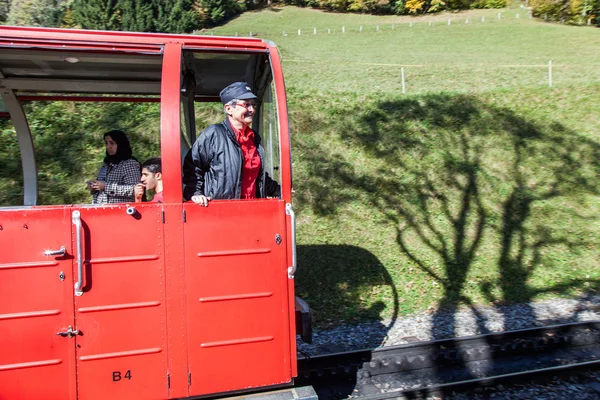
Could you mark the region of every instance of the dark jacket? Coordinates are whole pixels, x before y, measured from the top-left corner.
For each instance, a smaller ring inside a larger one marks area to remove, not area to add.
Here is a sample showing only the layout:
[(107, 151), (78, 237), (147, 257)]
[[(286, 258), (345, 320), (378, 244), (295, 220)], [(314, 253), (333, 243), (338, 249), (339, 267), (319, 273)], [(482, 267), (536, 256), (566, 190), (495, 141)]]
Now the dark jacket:
[[(238, 143), (234, 131), (226, 118), (222, 123), (209, 126), (201, 133), (185, 157), (183, 169), (184, 199), (189, 201), (193, 195), (204, 195), (213, 199), (241, 199), (241, 175), (244, 162), (241, 148)], [(257, 198), (263, 198), (269, 196), (280, 197), (280, 185), (269, 177), (264, 168), (264, 148), (260, 145), (261, 140), (259, 135), (255, 132), (254, 139), (261, 162), (260, 170), (257, 180)]]

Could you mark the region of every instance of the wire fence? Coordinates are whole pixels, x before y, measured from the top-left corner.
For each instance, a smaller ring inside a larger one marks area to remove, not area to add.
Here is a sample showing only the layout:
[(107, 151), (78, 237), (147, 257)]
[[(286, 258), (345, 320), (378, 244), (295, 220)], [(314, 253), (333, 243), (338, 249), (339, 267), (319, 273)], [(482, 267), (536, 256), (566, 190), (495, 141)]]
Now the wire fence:
[[(255, 32), (227, 31), (225, 26), (214, 31), (203, 31), (203, 35), (236, 36), (250, 36), (274, 40), (279, 43), (287, 85), (304, 88), (308, 85), (318, 91), (337, 92), (355, 91), (359, 92), (388, 91), (407, 94), (428, 92), (453, 91), (465, 92), (504, 89), (527, 86), (552, 88), (600, 82), (600, 69), (586, 56), (586, 62), (551, 50), (545, 57), (542, 51), (530, 54), (503, 56), (491, 49), (487, 54), (467, 54), (465, 50), (460, 51), (461, 57), (435, 57), (423, 51), (418, 55), (405, 56), (390, 46), (390, 51), (398, 53), (375, 58), (392, 62), (369, 62), (368, 57), (358, 60), (354, 59), (360, 46), (377, 46), (385, 42), (371, 42), (380, 33), (382, 41), (391, 40), (402, 32), (405, 39), (411, 30), (421, 33), (431, 29), (441, 32), (446, 28), (461, 26), (465, 28), (480, 26), (518, 26), (533, 18), (528, 8), (497, 12), (489, 10), (478, 13), (407, 18), (392, 23), (370, 22), (347, 24), (339, 26), (299, 26), (282, 30), (275, 26), (266, 26)], [(299, 38), (307, 40), (306, 46), (317, 46), (317, 42), (310, 42), (314, 37), (323, 46), (314, 52), (298, 51), (294, 46), (302, 45)], [(344, 36), (354, 41), (352, 51), (336, 51), (330, 46), (345, 46)], [(373, 35), (363, 42), (356, 42), (358, 35)], [(429, 38), (437, 41), (441, 37), (439, 33)], [(483, 31), (477, 28), (471, 35), (478, 35)]]
[(464, 17), (457, 17), (433, 16), (428, 18), (418, 17), (413, 21), (390, 23), (385, 24), (379, 23), (368, 23), (337, 26), (298, 26), (287, 30), (283, 30), (278, 33), (271, 30), (267, 31), (229, 31), (221, 29), (215, 30), (206, 30), (193, 32), (202, 35), (212, 35), (242, 37), (262, 37), (265, 35), (271, 36), (275, 34), (285, 37), (289, 37), (307, 35), (321, 35), (380, 32), (393, 31), (400, 29), (410, 28), (422, 26), (432, 27), (441, 26), (449, 26), (459, 24), (473, 24), (490, 23), (510, 19), (533, 18), (529, 9), (524, 9), (516, 12), (499, 12), (495, 14), (484, 14), (477, 16), (473, 15)]
[(334, 68), (329, 68), (326, 61), (302, 61), (283, 58), (283, 63), (286, 80), (286, 85), (321, 92), (353, 92), (357, 93), (386, 92), (409, 94), (416, 94), (430, 92), (478, 92), (502, 89), (512, 89), (517, 87), (560, 88), (575, 86), (585, 86), (600, 83), (600, 69), (581, 65), (556, 64), (550, 60), (544, 64), (503, 65), (499, 64), (408, 64), (348, 63), (338, 65)]

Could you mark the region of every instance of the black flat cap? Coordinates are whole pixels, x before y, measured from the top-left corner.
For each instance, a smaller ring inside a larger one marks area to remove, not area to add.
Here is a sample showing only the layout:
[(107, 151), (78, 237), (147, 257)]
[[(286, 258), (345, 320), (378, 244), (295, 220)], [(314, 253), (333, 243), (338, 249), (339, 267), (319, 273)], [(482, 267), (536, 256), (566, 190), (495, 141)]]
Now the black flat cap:
[(250, 99), (255, 99), (258, 97), (253, 94), (249, 85), (245, 82), (235, 82), (224, 88), (220, 93), (220, 97), (223, 104), (226, 104), (232, 100), (237, 99), (241, 100)]

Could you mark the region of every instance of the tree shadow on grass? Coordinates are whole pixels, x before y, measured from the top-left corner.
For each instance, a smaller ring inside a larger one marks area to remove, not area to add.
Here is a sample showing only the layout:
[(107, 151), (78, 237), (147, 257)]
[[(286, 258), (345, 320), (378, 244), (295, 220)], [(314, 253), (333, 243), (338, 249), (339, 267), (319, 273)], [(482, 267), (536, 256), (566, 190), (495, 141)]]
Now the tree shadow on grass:
[[(297, 250), (297, 260), (299, 267), (296, 278), (296, 294), (310, 301), (314, 322), (323, 327), (330, 323), (329, 317), (333, 314), (351, 316), (345, 323), (350, 324), (363, 320), (372, 320), (368, 331), (357, 332), (356, 343), (366, 343), (373, 348), (383, 343), (389, 328), (398, 316), (398, 296), (393, 281), (384, 266), (371, 252), (356, 246), (346, 245), (298, 245)], [(348, 336), (334, 343), (324, 342), (317, 335), (314, 342), (317, 352), (332, 352), (357, 348), (351, 344), (353, 339)], [(386, 303), (392, 305), (390, 324), (385, 325), (379, 321)], [(365, 292), (371, 293), (369, 299), (364, 296)], [(304, 346), (305, 351), (310, 351), (311, 346)]]
[[(298, 191), (301, 202), (311, 207), (313, 214), (330, 217), (343, 205), (357, 200), (357, 189), (362, 199), (397, 227), (396, 243), (404, 256), (442, 287), (442, 297), (437, 301), (439, 310), (433, 317), (433, 335), (446, 331), (456, 333), (454, 324), (436, 316), (453, 312), (459, 307), (472, 308), (480, 333), (487, 333), (486, 320), (471, 300), (474, 293), (482, 293), (485, 301), (495, 304), (507, 302), (527, 302), (542, 293), (573, 294), (596, 288), (587, 281), (557, 276), (540, 288), (540, 269), (550, 274), (577, 258), (579, 254), (588, 254), (597, 245), (585, 227), (597, 221), (598, 217), (586, 211), (586, 197), (599, 195), (600, 146), (595, 142), (557, 123), (544, 123), (528, 120), (511, 110), (488, 104), (468, 95), (428, 95), (417, 99), (402, 99), (363, 104), (361, 109), (346, 110), (347, 119), (336, 128), (345, 149), (333, 149), (305, 138), (297, 139), (296, 153), (300, 151), (307, 169), (307, 177), (300, 182)], [(359, 166), (349, 161), (348, 154), (356, 151), (366, 154), (369, 166)], [(482, 254), (494, 264), (483, 265), (479, 260)], [(530, 309), (528, 318), (535, 320), (535, 311)]]

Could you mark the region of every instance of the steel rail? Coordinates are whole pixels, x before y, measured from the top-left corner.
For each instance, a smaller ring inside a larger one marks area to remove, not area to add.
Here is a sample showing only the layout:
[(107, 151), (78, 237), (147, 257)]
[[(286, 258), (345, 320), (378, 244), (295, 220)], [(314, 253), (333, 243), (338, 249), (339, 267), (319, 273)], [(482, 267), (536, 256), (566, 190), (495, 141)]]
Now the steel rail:
[[(348, 396), (373, 399), (404, 396), (414, 396), (432, 392), (438, 392), (465, 386), (483, 385), (529, 376), (598, 365), (600, 358), (600, 321), (590, 321), (467, 337), (463, 337), (341, 353), (299, 359), (299, 375), (296, 381), (298, 385), (311, 384), (324, 393), (323, 397), (332, 399)], [(342, 397), (336, 397), (335, 391)]]
[(590, 361), (532, 370), (522, 372), (505, 374), (494, 376), (460, 381), (428, 386), (423, 388), (394, 391), (374, 395), (360, 396), (360, 400), (382, 400), (391, 398), (398, 399), (409, 399), (420, 398), (423, 396), (429, 396), (443, 394), (448, 394), (466, 388), (470, 391), (476, 388), (480, 388), (488, 386), (497, 385), (501, 383), (513, 383), (525, 380), (531, 380), (539, 377), (543, 375), (550, 376), (554, 376), (582, 369), (597, 368), (600, 364), (600, 360)]

